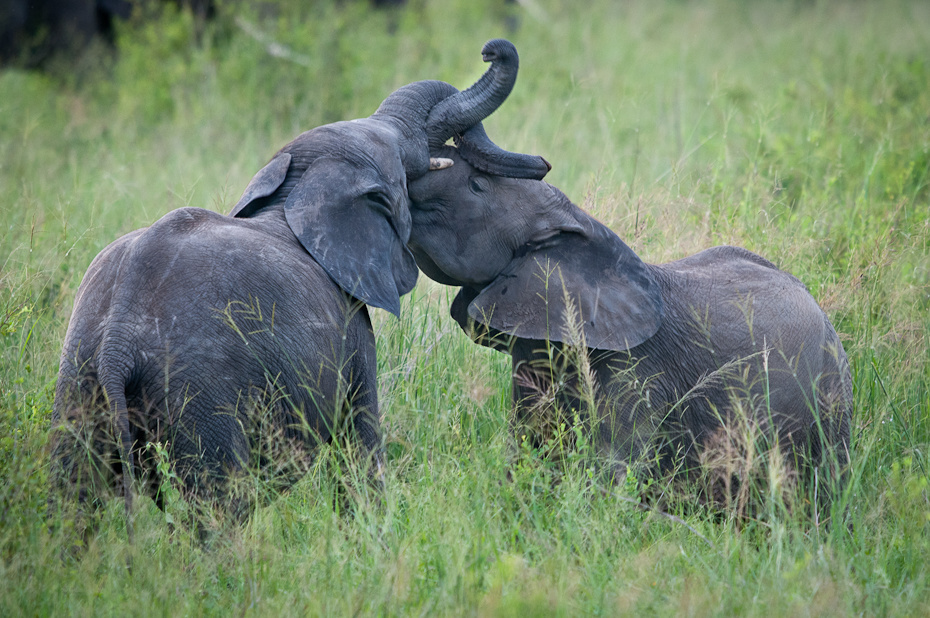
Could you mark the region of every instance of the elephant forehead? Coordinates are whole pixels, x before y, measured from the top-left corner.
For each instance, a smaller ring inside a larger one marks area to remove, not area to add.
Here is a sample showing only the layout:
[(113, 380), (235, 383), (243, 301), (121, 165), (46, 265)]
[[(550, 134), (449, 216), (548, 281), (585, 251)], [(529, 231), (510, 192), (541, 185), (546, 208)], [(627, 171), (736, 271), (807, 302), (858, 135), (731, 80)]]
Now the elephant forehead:
[(322, 126), (317, 129), (320, 135), (333, 138), (346, 147), (370, 152), (376, 150), (383, 155), (399, 153), (401, 136), (397, 130), (386, 123), (368, 118), (349, 120)]
[(376, 171), (386, 183), (405, 183), (405, 175), (401, 150), (401, 137), (395, 129), (385, 123), (366, 118), (355, 120), (337, 122), (314, 129), (314, 140), (324, 143), (325, 156), (342, 159), (353, 164), (370, 168)]

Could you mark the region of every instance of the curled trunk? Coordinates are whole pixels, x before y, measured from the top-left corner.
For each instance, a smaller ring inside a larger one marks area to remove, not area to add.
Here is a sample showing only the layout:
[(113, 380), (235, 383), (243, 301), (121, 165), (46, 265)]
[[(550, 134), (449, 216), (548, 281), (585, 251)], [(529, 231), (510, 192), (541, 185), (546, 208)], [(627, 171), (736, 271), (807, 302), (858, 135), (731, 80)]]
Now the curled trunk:
[(482, 50), (483, 59), (492, 64), (481, 78), (469, 88), (461, 92), (445, 82), (428, 80), (413, 83), (399, 89), (386, 99), (375, 113), (376, 117), (390, 117), (401, 123), (411, 139), (405, 150), (405, 166), (409, 181), (418, 178), (429, 170), (429, 164), (422, 151), (421, 139), (425, 139), (429, 151), (438, 150), (449, 138), (454, 138), (468, 161), (477, 168), (487, 173), (511, 177), (542, 179), (551, 168), (542, 157), (509, 152), (500, 148), (490, 140), (481, 125), (481, 121), (495, 111), (509, 95), (515, 83), (519, 64), (518, 54), (512, 43), (503, 39), (495, 39), (486, 43)]
[(500, 148), (489, 139), (480, 122), (497, 109), (511, 92), (516, 80), (519, 64), (519, 57), (513, 44), (503, 39), (495, 39), (486, 43), (482, 50), (483, 59), (492, 64), (482, 77), (468, 89), (448, 97), (433, 107), (429, 114), (426, 130), (431, 151), (439, 148), (450, 138), (454, 138), (464, 157), (477, 168), (487, 173), (518, 178), (542, 179), (552, 167), (541, 157), (510, 152)]

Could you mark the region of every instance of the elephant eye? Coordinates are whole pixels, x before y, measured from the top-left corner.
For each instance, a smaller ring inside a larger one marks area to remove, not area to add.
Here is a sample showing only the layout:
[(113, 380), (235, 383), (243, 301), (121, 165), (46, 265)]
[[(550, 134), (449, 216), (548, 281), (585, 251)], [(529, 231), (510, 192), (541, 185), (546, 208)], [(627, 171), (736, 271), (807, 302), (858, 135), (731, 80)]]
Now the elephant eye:
[(488, 182), (484, 177), (477, 176), (470, 179), (469, 185), (472, 192), (476, 193), (480, 193), (488, 191)]
[(393, 213), (392, 205), (387, 195), (379, 191), (372, 191), (364, 195), (364, 197), (369, 204), (376, 210), (387, 216), (391, 216)]
[(438, 210), (444, 207), (442, 200), (427, 200), (425, 201), (415, 202), (411, 204), (411, 212), (415, 211), (422, 212), (430, 212)]

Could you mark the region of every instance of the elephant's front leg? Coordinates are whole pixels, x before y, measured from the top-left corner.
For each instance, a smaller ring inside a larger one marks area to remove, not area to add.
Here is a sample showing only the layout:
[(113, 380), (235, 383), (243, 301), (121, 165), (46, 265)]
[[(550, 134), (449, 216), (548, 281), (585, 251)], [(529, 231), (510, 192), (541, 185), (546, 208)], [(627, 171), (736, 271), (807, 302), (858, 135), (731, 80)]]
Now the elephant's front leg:
[(655, 380), (643, 379), (636, 363), (621, 362), (609, 355), (592, 361), (592, 373), (596, 382), (596, 404), (597, 414), (592, 419), (596, 445), (600, 459), (606, 463), (616, 480), (620, 481), (626, 478), (628, 471), (651, 470), (655, 467), (657, 448), (661, 441), (660, 432), (669, 409)]
[(353, 403), (353, 425), (352, 429), (354, 441), (358, 454), (357, 458), (360, 465), (366, 472), (366, 476), (378, 489), (383, 489), (385, 480), (385, 466), (376, 395), (363, 402), (357, 401)]
[(547, 453), (557, 449), (576, 448), (578, 434), (590, 436), (590, 416), (584, 380), (580, 379), (577, 366), (559, 344), (544, 341), (516, 340), (512, 350), (513, 402), (513, 412), (511, 416), (511, 428), (518, 443)]
[(356, 323), (360, 345), (349, 362), (350, 372), (344, 377), (350, 385), (348, 406), (351, 416), (350, 435), (357, 461), (366, 472), (366, 477), (378, 490), (383, 490), (385, 479), (385, 464), (382, 440), (377, 385), (377, 359), (373, 333), (367, 311), (359, 311)]

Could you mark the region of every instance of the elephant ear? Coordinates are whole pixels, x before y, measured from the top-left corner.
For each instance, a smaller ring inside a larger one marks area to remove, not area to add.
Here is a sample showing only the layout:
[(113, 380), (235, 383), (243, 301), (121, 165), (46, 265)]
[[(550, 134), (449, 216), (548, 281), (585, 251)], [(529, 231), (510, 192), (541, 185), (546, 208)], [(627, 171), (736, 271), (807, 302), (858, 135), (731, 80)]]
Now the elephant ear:
[(228, 215), (234, 217), (249, 217), (257, 208), (259, 199), (270, 195), (276, 191), (284, 181), (291, 162), (292, 156), (288, 153), (279, 153), (255, 175), (246, 188), (240, 199)]
[(410, 233), (411, 223), (403, 181), (390, 183), (374, 168), (347, 160), (324, 157), (314, 161), (290, 192), (284, 206), (288, 225), (303, 246), (344, 291), (370, 305), (384, 309), (398, 316), (400, 308), (399, 297), (412, 289), (416, 282), (418, 271), (413, 257), (406, 246)]
[(587, 348), (621, 351), (640, 345), (656, 333), (663, 317), (663, 303), (659, 285), (641, 259), (613, 233), (606, 230), (595, 238), (576, 233), (563, 233), (547, 241), (545, 245), (519, 258), (469, 303), (467, 311), (469, 317), (488, 328), (491, 334), (498, 331), (522, 338), (577, 344), (582, 333)]

